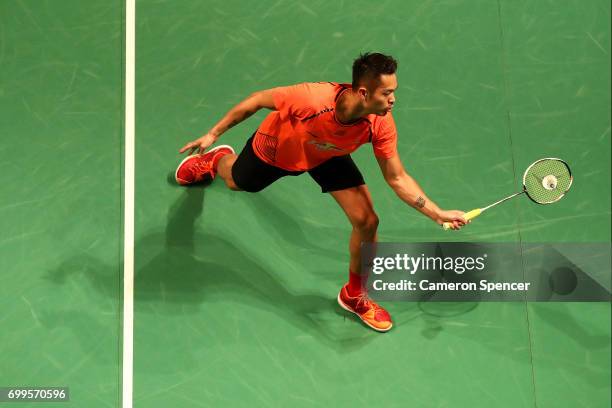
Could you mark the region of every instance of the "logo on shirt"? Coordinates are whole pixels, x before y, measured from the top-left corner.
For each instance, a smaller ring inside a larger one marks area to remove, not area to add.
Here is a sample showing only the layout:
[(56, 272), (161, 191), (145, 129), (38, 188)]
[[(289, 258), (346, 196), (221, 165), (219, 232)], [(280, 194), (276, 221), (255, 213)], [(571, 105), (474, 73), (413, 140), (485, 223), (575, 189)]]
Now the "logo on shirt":
[(322, 150), (331, 151), (329, 150), (338, 151), (344, 151), (344, 150), (329, 142), (325, 142), (309, 141), (308, 144), (315, 145), (315, 146), (318, 150)]
[(332, 108), (326, 108), (322, 110), (303, 119), (305, 121), (311, 120), (311, 119), (315, 118), (324, 113), (331, 112), (335, 109)]

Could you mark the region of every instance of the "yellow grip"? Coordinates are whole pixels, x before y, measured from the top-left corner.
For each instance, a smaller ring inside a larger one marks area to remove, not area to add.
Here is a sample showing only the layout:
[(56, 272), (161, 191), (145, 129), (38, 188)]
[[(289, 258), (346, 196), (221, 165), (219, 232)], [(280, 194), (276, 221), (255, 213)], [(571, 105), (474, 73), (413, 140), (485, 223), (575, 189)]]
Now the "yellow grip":
[[(478, 208), (470, 211), (464, 214), (463, 218), (467, 221), (469, 221), (474, 218), (478, 216), (482, 213), (482, 209)], [(443, 228), (446, 230), (451, 229), (453, 223), (449, 222), (445, 222), (444, 224), (443, 222)]]

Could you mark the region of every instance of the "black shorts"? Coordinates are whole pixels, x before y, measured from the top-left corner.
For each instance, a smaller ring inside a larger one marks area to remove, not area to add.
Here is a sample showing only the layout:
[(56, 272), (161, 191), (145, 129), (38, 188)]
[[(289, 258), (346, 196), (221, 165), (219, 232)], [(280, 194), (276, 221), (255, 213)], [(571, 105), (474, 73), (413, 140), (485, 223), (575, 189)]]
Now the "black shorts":
[[(305, 171), (289, 171), (267, 164), (257, 157), (253, 150), (252, 144), (254, 135), (248, 141), (232, 167), (232, 176), (235, 183), (241, 190), (249, 192), (259, 192), (280, 178), (286, 176), (298, 176)], [(363, 176), (349, 155), (335, 157), (328, 160), (308, 171), (309, 175), (318, 183), (324, 193), (341, 190), (365, 184)]]

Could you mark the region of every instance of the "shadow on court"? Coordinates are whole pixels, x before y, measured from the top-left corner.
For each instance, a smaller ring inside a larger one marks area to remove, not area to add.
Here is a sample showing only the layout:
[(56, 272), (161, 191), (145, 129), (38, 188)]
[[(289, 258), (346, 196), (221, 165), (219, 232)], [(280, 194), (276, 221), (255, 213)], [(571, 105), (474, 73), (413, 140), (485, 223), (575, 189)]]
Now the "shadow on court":
[[(207, 349), (245, 341), (229, 334), (222, 322), (232, 320), (236, 303), (273, 314), (280, 322), (273, 328), (252, 326), (249, 330), (282, 331), (282, 325), (289, 324), (315, 339), (323, 346), (340, 353), (349, 353), (367, 346), (382, 335), (365, 328), (353, 315), (348, 315), (338, 307), (334, 297), (313, 292), (301, 292), (286, 285), (276, 276), (257, 263), (257, 255), (247, 248), (211, 233), (198, 231), (198, 219), (206, 214), (204, 188), (187, 188), (169, 210), (165, 231), (148, 233), (136, 243), (137, 268), (135, 277), (136, 341), (143, 355), (154, 356), (143, 365), (162, 363), (169, 370), (178, 370), (197, 366), (198, 356), (193, 353), (192, 341)], [(108, 302), (110, 298), (120, 306), (121, 294), (116, 280), (117, 265), (110, 265), (84, 254), (70, 259), (49, 272), (49, 279), (57, 284), (70, 284), (77, 288), (88, 283), (100, 297), (91, 301)], [(398, 336), (402, 327), (408, 328), (414, 321), (423, 327), (420, 331), (421, 338), (433, 340), (445, 329), (445, 320), (470, 312), (475, 304), (417, 303), (397, 302), (388, 305), (396, 323)], [(65, 310), (60, 312), (45, 311), (45, 320), (49, 325), (69, 327), (86, 350), (95, 350), (100, 341), (83, 330), (86, 320), (95, 325), (98, 316), (89, 316), (86, 311)], [(605, 347), (598, 337), (592, 337), (569, 315), (549, 317), (554, 321), (562, 320), (573, 329), (566, 333), (578, 342), (591, 348)], [(509, 355), (502, 343), (481, 337), (482, 345), (500, 354)], [(569, 368), (596, 380), (601, 373), (596, 367), (586, 372), (584, 365)], [(171, 361), (155, 349), (160, 343), (174, 348)], [(270, 199), (264, 198), (255, 206), (270, 211)], [(182, 331), (198, 326), (198, 333), (181, 336)], [(158, 336), (157, 342), (150, 342), (145, 339), (147, 335)], [(513, 358), (524, 360), (523, 352), (512, 353)], [(466, 341), (478, 341), (478, 336), (469, 335)], [(317, 244), (308, 244), (316, 253)], [(248, 320), (248, 316), (241, 315), (239, 320)], [(286, 234), (284, 230), (278, 229), (277, 234)], [(555, 367), (557, 362), (550, 360), (549, 364)], [(244, 314), (244, 308), (240, 308), (239, 313)], [(287, 213), (280, 217), (290, 218)], [(193, 319), (193, 324), (184, 322)]]
[[(273, 314), (282, 321), (277, 325), (290, 324), (316, 339), (322, 344), (339, 352), (349, 352), (362, 347), (377, 338), (378, 334), (366, 329), (357, 318), (346, 314), (337, 304), (335, 298), (312, 292), (302, 292), (288, 287), (255, 261), (256, 256), (246, 248), (215, 235), (197, 230), (197, 219), (205, 213), (205, 198), (204, 189), (200, 187), (185, 188), (185, 192), (169, 210), (165, 232), (148, 233), (136, 243), (135, 300), (136, 326), (139, 313), (156, 314), (162, 318), (171, 320), (173, 315), (193, 314), (192, 318), (213, 322), (228, 320), (234, 312), (231, 304), (244, 304)], [(85, 279), (100, 295), (101, 299), (113, 298), (120, 304), (121, 296), (116, 277), (117, 265), (110, 266), (85, 254), (68, 260), (49, 272), (49, 279), (58, 284), (76, 283), (70, 281), (78, 281), (77, 286)], [(211, 335), (196, 339), (199, 343), (210, 346), (238, 340)], [(91, 347), (93, 342), (75, 328), (75, 332)], [(218, 302), (226, 306), (220, 307), (210, 307)], [(220, 311), (227, 312), (227, 316), (219, 316)]]

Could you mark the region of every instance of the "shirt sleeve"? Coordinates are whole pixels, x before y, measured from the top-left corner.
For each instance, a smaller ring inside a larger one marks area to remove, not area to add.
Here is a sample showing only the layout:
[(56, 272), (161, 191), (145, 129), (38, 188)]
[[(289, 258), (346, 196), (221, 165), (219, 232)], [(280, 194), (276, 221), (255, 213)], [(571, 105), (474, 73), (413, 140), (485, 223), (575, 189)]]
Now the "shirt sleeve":
[(385, 116), (381, 117), (378, 122), (378, 126), (375, 126), (373, 130), (372, 143), (374, 153), (376, 157), (388, 159), (396, 155), (397, 153), (397, 132), (394, 120), (390, 111)]
[(312, 90), (309, 83), (301, 83), (299, 84), (282, 87), (274, 88), (272, 95), (273, 97), (275, 108), (282, 114), (286, 114), (300, 118), (306, 117), (312, 109), (310, 107), (313, 96)]

